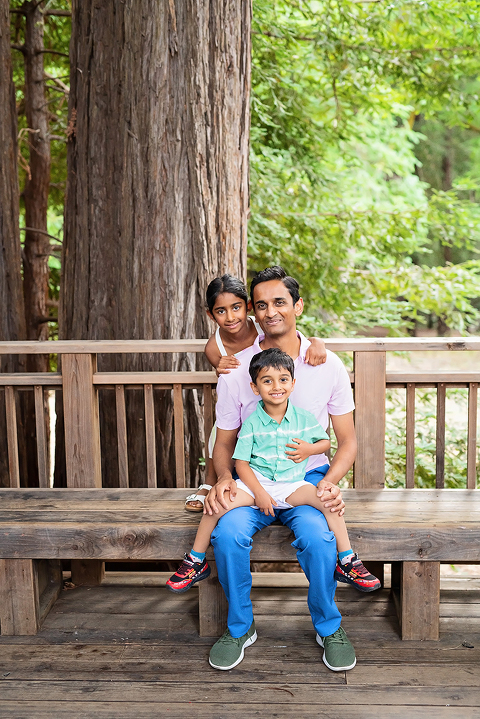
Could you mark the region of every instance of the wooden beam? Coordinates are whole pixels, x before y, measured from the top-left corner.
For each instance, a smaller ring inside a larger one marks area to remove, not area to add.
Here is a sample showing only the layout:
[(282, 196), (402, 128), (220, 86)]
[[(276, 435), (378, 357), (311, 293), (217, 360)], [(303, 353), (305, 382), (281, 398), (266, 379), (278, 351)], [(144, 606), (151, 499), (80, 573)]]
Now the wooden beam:
[(33, 559), (0, 559), (0, 624), (1, 634), (9, 636), (16, 635), (35, 635), (38, 631), (40, 624), (40, 614), (37, 565)]
[(446, 398), (446, 388), (445, 383), (439, 383), (437, 387), (437, 402), (436, 425), (436, 488), (443, 488), (445, 481), (445, 412)]
[(468, 401), (468, 419), (467, 442), (467, 489), (476, 489), (476, 483), (477, 437), (478, 390), (478, 383), (471, 383), (469, 386)]
[(105, 577), (105, 563), (100, 560), (95, 560), (71, 559), (71, 579), (72, 583), (78, 586), (82, 585), (91, 586), (100, 585)]
[(49, 488), (48, 457), (47, 438), (46, 427), (44, 401), (44, 393), (42, 385), (36, 385), (34, 389), (35, 405), (36, 433), (37, 456), (39, 483), (39, 487), (44, 488)]
[(406, 393), (406, 479), (405, 486), (407, 489), (414, 488), (415, 458), (415, 383), (408, 383)]
[(128, 464), (127, 437), (126, 410), (124, 386), (120, 384), (115, 385), (116, 403), (117, 434), (117, 438), (119, 473), (119, 488), (129, 488)]
[(12, 386), (5, 386), (5, 393), (6, 419), (9, 474), (9, 483), (11, 488), (20, 488), (20, 482), (18, 446), (16, 405), (15, 394)]
[[(76, 354), (119, 353), (192, 352), (203, 352), (207, 339), (185, 339), (183, 340), (62, 340), (40, 342), (32, 341), (0, 342), (0, 354), (21, 354), (72, 353)], [(335, 352), (351, 351), (356, 352), (413, 351), (480, 351), (480, 336), (460, 338), (435, 337), (393, 338), (331, 338), (325, 340), (326, 347)]]
[(226, 598), (218, 579), (217, 569), (215, 561), (209, 559), (209, 565), (211, 569), (210, 577), (199, 583), (199, 620), (200, 624), (199, 631), (200, 636), (205, 637), (217, 637), (223, 634), (227, 626), (227, 614), (228, 606)]
[(183, 407), (183, 396), (181, 384), (174, 384), (173, 390), (174, 402), (174, 431), (175, 449), (176, 487), (186, 487), (185, 462), (184, 424)]
[(357, 456), (354, 467), (354, 479), (355, 487), (361, 489), (372, 488), (383, 488), (385, 480), (385, 401), (386, 387), (385, 383), (386, 369), (386, 353), (355, 353), (354, 358), (355, 386), (355, 423), (358, 445)]
[(147, 471), (147, 486), (154, 489), (157, 485), (156, 458), (155, 423), (153, 393), (153, 388), (151, 384), (145, 384), (144, 389), (145, 416), (146, 449)]
[(402, 640), (438, 640), (439, 636), (440, 573), (440, 562), (401, 562), (392, 567), (392, 589), (399, 618)]
[(93, 355), (73, 354), (64, 354), (62, 359), (63, 398), (65, 431), (65, 449), (68, 487), (101, 487), (102, 482), (101, 475), (100, 442), (98, 407), (98, 401), (93, 384), (93, 374), (95, 370), (96, 359)]

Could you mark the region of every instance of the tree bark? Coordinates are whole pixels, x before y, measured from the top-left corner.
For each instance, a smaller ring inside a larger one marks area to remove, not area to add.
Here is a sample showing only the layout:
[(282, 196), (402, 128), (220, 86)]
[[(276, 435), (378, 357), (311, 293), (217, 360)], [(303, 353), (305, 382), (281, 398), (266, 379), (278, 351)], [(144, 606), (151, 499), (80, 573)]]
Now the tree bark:
[[(19, 195), (17, 165), (17, 118), (11, 60), (9, 2), (5, 0), (0, 0), (0, 65), (2, 69), (0, 84), (0, 268), (0, 341), (12, 341), (25, 339), (26, 332), (21, 270), (21, 249), (19, 233)], [(8, 460), (6, 443), (5, 407), (3, 393), (0, 399), (0, 486), (8, 486)], [(25, 371), (25, 362), (23, 357), (2, 355), (0, 359), (0, 372), (14, 372)], [(25, 452), (20, 451), (20, 462)]]
[[(122, 3), (75, 0), (72, 5), (71, 80), (67, 194), (60, 319), (61, 338), (96, 339), (191, 338), (208, 336), (209, 328), (204, 309), (205, 286), (216, 275), (228, 272), (246, 278), (251, 0), (127, 0)], [(174, 484), (171, 438), (171, 401), (156, 394), (158, 468), (163, 484)], [(156, 356), (100, 358), (100, 369), (193, 369), (197, 360), (191, 355), (177, 358)], [(142, 398), (132, 399), (129, 406), (130, 477), (145, 475)], [(116, 484), (114, 439), (114, 426), (110, 423), (103, 449), (104, 484)], [(187, 447), (187, 466), (192, 482), (197, 480), (200, 443)], [(198, 433), (198, 413), (192, 392), (188, 400), (189, 435)], [(105, 397), (102, 426), (106, 427), (111, 414)]]
[[(24, 253), (24, 289), (27, 335), (30, 340), (48, 340), (49, 327), (45, 319), (48, 315), (48, 283), (49, 273), (48, 262), (50, 238), (44, 234), (47, 230), (47, 212), (50, 177), (50, 145), (48, 121), (49, 114), (44, 85), (44, 19), (41, 10), (44, 3), (31, 2), (23, 2), (22, 9), (26, 19), (24, 52), (25, 64), (25, 109), (28, 129), (29, 163), (30, 172), (26, 182), (24, 194), (26, 227), (41, 231), (27, 230), (25, 234)], [(28, 364), (29, 371), (48, 371), (48, 355), (39, 355), (30, 357)]]

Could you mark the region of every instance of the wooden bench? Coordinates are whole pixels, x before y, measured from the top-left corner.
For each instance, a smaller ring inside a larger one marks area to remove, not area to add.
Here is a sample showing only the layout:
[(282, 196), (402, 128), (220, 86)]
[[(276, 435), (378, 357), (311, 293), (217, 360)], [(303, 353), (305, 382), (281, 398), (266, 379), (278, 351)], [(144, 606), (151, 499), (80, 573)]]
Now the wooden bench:
[[(105, 490), (7, 490), (0, 490), (0, 622), (2, 634), (35, 634), (61, 590), (60, 559), (71, 559), (85, 566), (85, 583), (101, 582), (101, 567), (104, 560), (179, 560), (193, 541), (199, 516), (182, 511), (186, 490), (155, 489)], [(392, 586), (403, 639), (439, 639), (440, 562), (470, 561), (480, 563), (480, 494), (472, 490), (346, 490), (347, 522), (354, 547), (366, 561), (392, 562)], [(226, 602), (214, 571), (211, 578), (199, 583), (199, 626), (201, 635), (216, 637), (224, 631), (226, 624)], [(255, 536), (251, 556), (252, 561), (290, 561), (296, 558), (291, 531), (276, 523)]]
[[(1, 437), (8, 449), (8, 478), (0, 478), (6, 488), (0, 490), (0, 621), (2, 634), (35, 634), (61, 590), (61, 559), (70, 559), (75, 583), (101, 583), (105, 560), (179, 560), (193, 540), (199, 516), (183, 511), (183, 499), (189, 491), (185, 455), (185, 389), (195, 389), (203, 397), (204, 433), (208, 438), (213, 421), (213, 391), (217, 377), (211, 372), (97, 372), (97, 354), (115, 353), (190, 353), (203, 351), (203, 340), (114, 341), (0, 342), (0, 354), (58, 353), (62, 365), (59, 373), (0, 375), (0, 400), (4, 396), (6, 437)], [(347, 518), (354, 546), (365, 561), (375, 563), (375, 572), (381, 572), (381, 563), (392, 563), (392, 584), (404, 639), (438, 639), (439, 562), (480, 562), (480, 493), (476, 492), (477, 418), (479, 371), (429, 372), (408, 371), (386, 372), (386, 351), (423, 350), (447, 351), (480, 350), (480, 338), (366, 339), (329, 339), (326, 346), (334, 351), (354, 351), (354, 368), (351, 377), (356, 403), (355, 420), (359, 449), (354, 469), (354, 490), (345, 491), (348, 508)], [(445, 490), (446, 387), (468, 387), (468, 434), (465, 490)], [(436, 439), (436, 490), (415, 489), (415, 387), (434, 387), (437, 394)], [(386, 388), (404, 388), (406, 403), (405, 449), (406, 459), (405, 489), (385, 490)], [(154, 390), (172, 391), (176, 489), (162, 489), (156, 466), (156, 436)], [(144, 390), (146, 464), (144, 481), (147, 490), (129, 487), (127, 421), (125, 395), (127, 389)], [(18, 451), (16, 396), (24, 390), (34, 394), (39, 489), (20, 488), (24, 485)], [(50, 489), (44, 392), (62, 391), (67, 489)], [(102, 489), (98, 392), (114, 391), (118, 445), (118, 489)], [(213, 567), (212, 577), (199, 584), (201, 635), (218, 636), (225, 628), (226, 605)], [(295, 560), (288, 529), (273, 525), (253, 540), (252, 560), (273, 562)]]

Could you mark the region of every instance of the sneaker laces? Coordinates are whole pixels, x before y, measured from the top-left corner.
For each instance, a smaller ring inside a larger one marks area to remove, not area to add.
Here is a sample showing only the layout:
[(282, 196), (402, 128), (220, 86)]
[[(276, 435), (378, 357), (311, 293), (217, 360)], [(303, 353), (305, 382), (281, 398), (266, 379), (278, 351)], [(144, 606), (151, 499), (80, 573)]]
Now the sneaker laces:
[(348, 639), (342, 627), (339, 627), (332, 635), (323, 638), (324, 640), (328, 639), (330, 643), (334, 643), (343, 645), (348, 643)]
[(358, 557), (358, 555), (354, 555), (358, 558), (352, 562), (352, 566), (356, 568), (355, 569), (358, 575), (362, 577), (372, 576), (362, 562)]
[(178, 576), (184, 576), (189, 573), (194, 565), (194, 562), (189, 558), (187, 554), (185, 554), (184, 559), (179, 567), (175, 573)]
[(240, 640), (244, 637), (234, 638), (230, 633), (228, 629), (220, 638), (217, 642), (218, 643), (225, 644), (229, 644), (233, 641), (234, 642), (239, 646), (240, 646)]

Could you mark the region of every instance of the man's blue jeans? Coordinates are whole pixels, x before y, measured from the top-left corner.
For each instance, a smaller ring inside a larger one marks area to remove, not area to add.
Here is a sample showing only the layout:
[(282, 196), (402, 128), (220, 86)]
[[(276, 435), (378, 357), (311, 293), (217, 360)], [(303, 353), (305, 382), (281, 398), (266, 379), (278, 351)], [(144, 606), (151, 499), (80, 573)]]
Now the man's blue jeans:
[[(309, 581), (308, 604), (314, 627), (320, 636), (330, 636), (340, 627), (341, 616), (334, 602), (336, 583), (334, 579), (337, 552), (335, 539), (321, 511), (309, 506), (302, 506), (291, 509), (275, 510), (275, 517), (267, 516), (252, 507), (241, 507), (230, 511), (220, 519), (212, 535), (212, 539), (220, 582), (228, 599), (228, 629), (234, 638), (240, 637), (248, 631), (253, 621), (253, 613), (250, 595), (252, 583), (250, 568), (250, 555), (253, 535), (278, 519), (295, 533), (295, 541), (291, 544), (297, 551), (297, 558)], [(306, 474), (305, 479), (315, 485), (322, 479), (329, 467), (325, 465)]]

